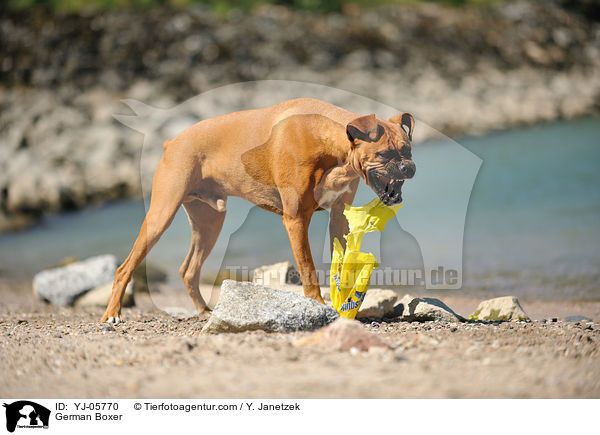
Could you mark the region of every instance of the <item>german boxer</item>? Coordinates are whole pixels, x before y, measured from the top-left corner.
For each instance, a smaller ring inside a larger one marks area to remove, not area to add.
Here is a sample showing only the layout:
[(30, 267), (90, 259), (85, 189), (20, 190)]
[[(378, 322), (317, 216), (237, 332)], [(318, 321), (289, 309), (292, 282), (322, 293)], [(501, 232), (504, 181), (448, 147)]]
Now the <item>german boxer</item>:
[(189, 294), (198, 310), (205, 313), (209, 310), (199, 291), (201, 267), (216, 242), (225, 218), (227, 198), (231, 195), (241, 197), (267, 210), (281, 215), (300, 274), (306, 296), (323, 303), (308, 240), (308, 227), (314, 211), (330, 208), (330, 244), (337, 237), (344, 246), (348, 225), (343, 213), (345, 203), (352, 203), (360, 178), (364, 180), (386, 205), (402, 202), (401, 191), (404, 180), (413, 177), (416, 169), (411, 157), (411, 144), (415, 118), (404, 112), (385, 121), (372, 115), (360, 116), (320, 100), (302, 98), (283, 102), (268, 108), (236, 112), (200, 121), (163, 145), (164, 152), (154, 176), (150, 206), (130, 254), (117, 270), (110, 300), (101, 321), (120, 322), (121, 300), (126, 286), (135, 270), (171, 223), (181, 204), (188, 215), (192, 231), (191, 248), (179, 271)]

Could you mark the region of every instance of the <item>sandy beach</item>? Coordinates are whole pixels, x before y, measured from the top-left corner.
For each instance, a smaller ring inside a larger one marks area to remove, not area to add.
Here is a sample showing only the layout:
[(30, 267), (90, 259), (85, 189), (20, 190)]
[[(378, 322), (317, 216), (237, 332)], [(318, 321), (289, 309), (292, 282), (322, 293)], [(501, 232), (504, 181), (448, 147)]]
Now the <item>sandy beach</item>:
[[(282, 334), (255, 332), (236, 334), (203, 335), (200, 331), (207, 319), (193, 318), (179, 321), (157, 308), (148, 294), (136, 294), (136, 307), (123, 310), (125, 323), (112, 327), (98, 322), (102, 309), (81, 310), (55, 307), (36, 300), (28, 283), (4, 278), (0, 282), (0, 367), (3, 373), (0, 393), (1, 397), (151, 398), (468, 398), (599, 398), (600, 391), (600, 302), (520, 300), (534, 322), (479, 323), (405, 322), (390, 318), (380, 322), (363, 322), (363, 327), (385, 340), (393, 349), (364, 352), (326, 351), (296, 342), (310, 333)], [(476, 308), (480, 298), (452, 295), (440, 297), (459, 314), (468, 315)], [(565, 322), (559, 319), (567, 315), (581, 315), (593, 318), (594, 322)]]

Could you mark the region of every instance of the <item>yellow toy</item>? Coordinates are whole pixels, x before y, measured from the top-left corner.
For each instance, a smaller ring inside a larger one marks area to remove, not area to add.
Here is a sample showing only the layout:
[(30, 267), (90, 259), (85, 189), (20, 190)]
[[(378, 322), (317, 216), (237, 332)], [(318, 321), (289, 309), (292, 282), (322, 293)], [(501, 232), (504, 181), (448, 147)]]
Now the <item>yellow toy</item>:
[(330, 274), (330, 293), (333, 306), (339, 313), (341, 317), (354, 319), (365, 297), (369, 282), (373, 269), (379, 266), (373, 254), (360, 252), (360, 247), (365, 233), (373, 231), (383, 231), (386, 224), (396, 214), (403, 204), (399, 204), (391, 207), (385, 205), (378, 198), (361, 207), (345, 206), (344, 214), (348, 220), (350, 233), (346, 236), (346, 250), (344, 251), (339, 240), (335, 237), (332, 258), (332, 262)]

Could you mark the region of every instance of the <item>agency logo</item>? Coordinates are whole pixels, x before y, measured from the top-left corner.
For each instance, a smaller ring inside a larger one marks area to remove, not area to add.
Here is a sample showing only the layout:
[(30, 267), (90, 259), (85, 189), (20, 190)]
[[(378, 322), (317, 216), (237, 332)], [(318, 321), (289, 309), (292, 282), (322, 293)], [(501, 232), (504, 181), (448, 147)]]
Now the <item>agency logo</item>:
[(6, 416), (6, 428), (10, 433), (14, 432), (16, 428), (23, 429), (48, 428), (51, 411), (43, 406), (31, 401), (22, 400), (8, 404), (4, 404)]

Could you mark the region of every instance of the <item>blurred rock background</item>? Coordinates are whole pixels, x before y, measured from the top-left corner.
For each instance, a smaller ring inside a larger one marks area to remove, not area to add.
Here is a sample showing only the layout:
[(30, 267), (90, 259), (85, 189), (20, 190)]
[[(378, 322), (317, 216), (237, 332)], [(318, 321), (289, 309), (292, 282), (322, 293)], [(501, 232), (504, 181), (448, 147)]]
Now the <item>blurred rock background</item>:
[(576, 117), (599, 111), (600, 102), (600, 18), (595, 0), (531, 1), (377, 2), (376, 6), (350, 2), (283, 1), (278, 4), (249, 0), (239, 3), (212, 0), (200, 3), (189, 0), (142, 1), (10, 0), (0, 7), (0, 232), (24, 227), (49, 212), (79, 208), (88, 204), (116, 198), (141, 195), (140, 162), (142, 135), (114, 120), (112, 114), (130, 113), (120, 100), (131, 98), (166, 109), (215, 87), (245, 81), (275, 79), (305, 81), (332, 86), (361, 94), (414, 114), (418, 120), (450, 136), (476, 134), (520, 125)]

